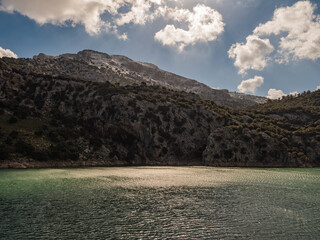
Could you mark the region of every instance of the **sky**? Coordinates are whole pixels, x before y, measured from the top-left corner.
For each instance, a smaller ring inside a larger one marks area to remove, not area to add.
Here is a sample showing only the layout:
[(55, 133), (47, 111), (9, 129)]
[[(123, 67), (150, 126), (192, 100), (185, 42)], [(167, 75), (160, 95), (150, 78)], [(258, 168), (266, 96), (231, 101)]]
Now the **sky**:
[(56, 56), (65, 53), (75, 53), (84, 49), (90, 49), (116, 55), (124, 55), (134, 60), (153, 63), (160, 68), (201, 82), (213, 88), (224, 89), (267, 97), (275, 99), (288, 94), (295, 94), (309, 90), (313, 91), (320, 87), (320, 1), (267, 0), (203, 0), (199, 1), (189, 0), (57, 0), (53, 1), (33, 0), (0, 0), (0, 56), (30, 58), (40, 53)]

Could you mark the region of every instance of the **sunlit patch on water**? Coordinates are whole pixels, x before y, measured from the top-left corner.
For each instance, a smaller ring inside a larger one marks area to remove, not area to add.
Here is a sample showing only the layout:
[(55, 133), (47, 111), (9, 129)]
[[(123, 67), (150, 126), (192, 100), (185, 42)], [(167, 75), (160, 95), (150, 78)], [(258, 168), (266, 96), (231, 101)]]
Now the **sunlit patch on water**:
[(151, 239), (222, 239), (317, 239), (320, 235), (320, 185), (320, 169), (255, 169), (188, 167), (128, 167), (122, 168), (58, 169), (24, 170), (0, 170), (0, 239), (130, 239), (134, 238)]

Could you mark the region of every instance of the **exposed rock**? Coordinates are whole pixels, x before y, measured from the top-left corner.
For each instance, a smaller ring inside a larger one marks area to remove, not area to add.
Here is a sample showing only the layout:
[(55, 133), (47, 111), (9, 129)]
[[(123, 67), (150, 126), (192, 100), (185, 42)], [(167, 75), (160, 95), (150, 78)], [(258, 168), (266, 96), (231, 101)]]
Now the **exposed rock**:
[(144, 83), (148, 85), (157, 85), (176, 90), (194, 93), (200, 95), (202, 98), (215, 101), (216, 104), (235, 108), (240, 108), (264, 103), (268, 100), (266, 98), (221, 90), (213, 89), (201, 83), (160, 69), (155, 65), (148, 63), (136, 62), (127, 57), (118, 55), (110, 55), (103, 53), (90, 50), (85, 50), (74, 54), (65, 54), (55, 57), (49, 56), (42, 53), (32, 59), (22, 59), (12, 60), (19, 64), (32, 66), (34, 71), (44, 74), (55, 76), (65, 76), (79, 78), (92, 81), (104, 82), (107, 81), (122, 85), (128, 85)]

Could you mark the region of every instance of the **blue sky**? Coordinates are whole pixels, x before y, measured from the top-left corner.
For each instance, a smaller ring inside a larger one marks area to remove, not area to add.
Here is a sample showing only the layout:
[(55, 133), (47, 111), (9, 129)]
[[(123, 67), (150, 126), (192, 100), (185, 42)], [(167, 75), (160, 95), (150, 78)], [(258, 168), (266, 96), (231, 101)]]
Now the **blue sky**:
[(31, 57), (42, 52), (52, 56), (64, 53), (74, 53), (87, 48), (111, 54), (125, 55), (135, 60), (153, 63), (165, 70), (205, 83), (211, 87), (276, 98), (284, 94), (316, 89), (320, 84), (320, 1), (236, 0), (205, 0), (201, 1), (181, 0), (60, 0), (52, 1), (30, 0), (0, 0), (0, 56), (14, 53), (20, 57)]

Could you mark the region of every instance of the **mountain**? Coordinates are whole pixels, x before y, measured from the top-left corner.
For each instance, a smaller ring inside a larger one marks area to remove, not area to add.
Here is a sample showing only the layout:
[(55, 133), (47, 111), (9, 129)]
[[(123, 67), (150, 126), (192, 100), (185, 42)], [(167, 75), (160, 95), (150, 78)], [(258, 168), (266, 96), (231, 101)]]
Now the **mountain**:
[(114, 84), (118, 84), (122, 86), (136, 84), (144, 82), (148, 85), (156, 85), (165, 87), (169, 89), (188, 92), (197, 94), (204, 99), (213, 101), (219, 105), (237, 108), (252, 106), (258, 103), (266, 103), (266, 98), (232, 92), (225, 90), (221, 90), (213, 89), (197, 81), (182, 77), (172, 73), (164, 71), (152, 64), (139, 62), (134, 61), (124, 56), (115, 55), (111, 55), (90, 50), (85, 50), (74, 54), (64, 54), (56, 57), (40, 54), (32, 59), (22, 59), (16, 60), (16, 64), (28, 65), (34, 71), (43, 74), (55, 76), (64, 76), (83, 79), (98, 82), (104, 82), (108, 81)]
[(208, 142), (207, 147), (203, 154), (204, 161), (208, 164), (227, 166), (270, 166), (274, 167), (293, 166), (320, 166), (320, 90), (313, 92), (305, 92), (296, 96), (287, 96), (280, 100), (274, 100), (262, 105), (258, 105), (245, 110), (238, 110), (232, 114), (236, 124), (222, 127), (213, 131), (208, 138)]
[[(221, 166), (309, 167), (320, 166), (320, 91), (303, 93), (296, 97), (290, 96), (278, 101), (272, 101), (240, 109), (222, 106), (191, 91), (184, 91), (170, 86), (169, 77), (163, 80), (169, 87), (152, 83), (159, 78), (154, 77), (147, 80), (143, 72), (154, 68), (146, 76), (158, 73), (171, 75), (150, 64), (137, 63), (124, 57), (106, 55), (97, 53), (100, 58), (93, 56), (95, 52), (86, 51), (76, 54), (66, 54), (55, 58), (41, 54), (33, 59), (18, 59), (4, 58), (0, 59), (0, 168), (83, 166), (150, 165), (198, 165)], [(110, 61), (108, 68), (99, 66), (99, 61)], [(114, 60), (118, 58), (117, 67), (112, 68)], [(178, 86), (184, 85), (178, 81)]]

